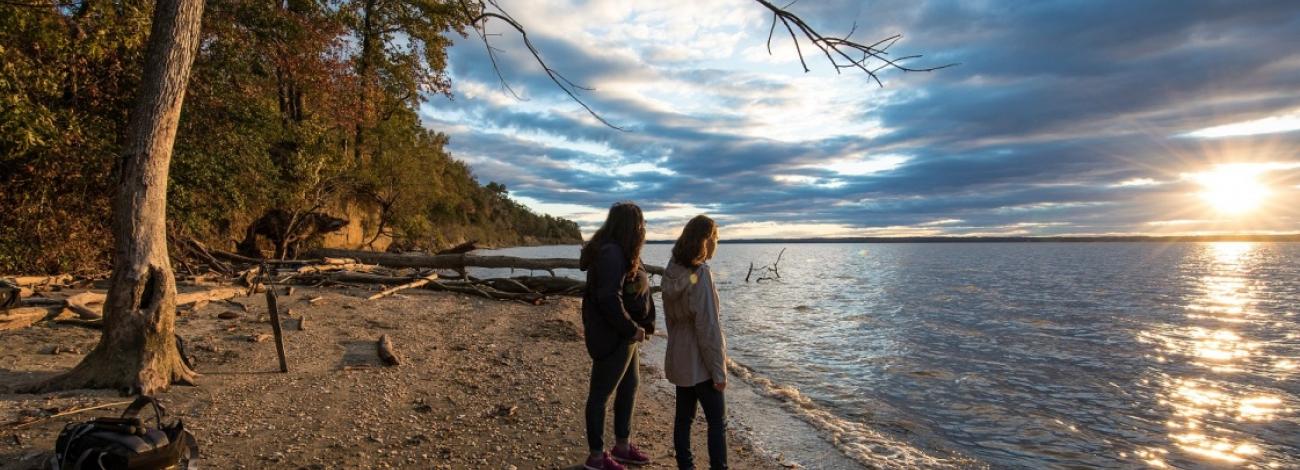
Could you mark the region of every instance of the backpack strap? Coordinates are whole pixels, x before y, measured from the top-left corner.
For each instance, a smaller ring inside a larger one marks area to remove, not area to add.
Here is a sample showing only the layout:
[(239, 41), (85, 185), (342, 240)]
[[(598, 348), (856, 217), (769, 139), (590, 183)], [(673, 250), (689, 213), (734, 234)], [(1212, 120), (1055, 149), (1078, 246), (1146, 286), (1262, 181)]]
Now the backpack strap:
[(165, 411), (161, 405), (152, 397), (147, 395), (140, 395), (123, 411), (122, 418), (136, 418), (146, 405), (152, 405), (155, 412), (155, 421), (158, 428), (162, 427), (161, 419), (165, 416)]

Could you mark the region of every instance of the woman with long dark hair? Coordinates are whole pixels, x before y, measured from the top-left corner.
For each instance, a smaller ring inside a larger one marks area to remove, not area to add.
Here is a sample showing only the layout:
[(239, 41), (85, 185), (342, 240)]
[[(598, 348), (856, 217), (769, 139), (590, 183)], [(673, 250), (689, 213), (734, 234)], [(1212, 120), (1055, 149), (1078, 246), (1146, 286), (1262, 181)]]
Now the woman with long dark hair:
[(672, 249), (672, 258), (666, 268), (662, 285), (665, 316), (668, 332), (664, 371), (666, 378), (676, 386), (676, 405), (673, 440), (678, 469), (695, 469), (690, 444), (690, 429), (698, 407), (703, 409), (707, 424), (707, 446), (711, 470), (726, 470), (726, 427), (724, 390), (727, 384), (726, 363), (726, 342), (721, 328), (718, 296), (707, 261), (713, 257), (718, 245), (717, 224), (710, 218), (700, 214), (688, 222)]
[[(645, 239), (645, 225), (641, 208), (630, 202), (620, 202), (612, 206), (604, 223), (581, 249), (580, 268), (587, 272), (587, 286), (582, 303), (582, 316), (587, 350), (592, 360), (589, 393), (585, 408), (586, 431), (590, 454), (583, 467), (588, 470), (624, 470), (622, 463), (643, 465), (649, 463), (649, 458), (630, 443), (631, 423), (638, 385), (638, 343), (653, 333), (655, 312), (648, 277), (639, 258)], [(606, 408), (611, 394), (616, 394), (614, 402), (614, 431), (616, 442), (611, 452), (605, 452), (603, 438)]]

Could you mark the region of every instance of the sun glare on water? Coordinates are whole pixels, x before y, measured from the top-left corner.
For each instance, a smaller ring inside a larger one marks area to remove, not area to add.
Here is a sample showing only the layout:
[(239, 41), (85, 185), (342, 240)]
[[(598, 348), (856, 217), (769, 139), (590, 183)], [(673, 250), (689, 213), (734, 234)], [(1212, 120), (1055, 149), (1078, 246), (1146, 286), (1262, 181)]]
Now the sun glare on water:
[(1259, 180), (1260, 169), (1245, 165), (1220, 165), (1209, 171), (1194, 175), (1194, 179), (1203, 187), (1199, 195), (1216, 211), (1227, 214), (1243, 214), (1257, 209), (1266, 200), (1270, 193), (1266, 185)]

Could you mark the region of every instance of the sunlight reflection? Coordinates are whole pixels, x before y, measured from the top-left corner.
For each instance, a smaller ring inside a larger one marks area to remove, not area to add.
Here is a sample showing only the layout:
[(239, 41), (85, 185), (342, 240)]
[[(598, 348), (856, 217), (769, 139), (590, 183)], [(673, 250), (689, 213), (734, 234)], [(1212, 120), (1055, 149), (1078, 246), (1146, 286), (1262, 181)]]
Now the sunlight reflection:
[(1255, 246), (1255, 242), (1216, 242), (1207, 244), (1216, 262), (1223, 264), (1238, 265), (1241, 261), (1243, 255), (1248, 254)]
[[(1166, 426), (1173, 445), (1168, 449), (1147, 449), (1136, 454), (1142, 461), (1153, 467), (1170, 467), (1171, 451), (1175, 451), (1182, 458), (1233, 465), (1247, 462), (1262, 451), (1250, 436), (1235, 429), (1235, 423), (1272, 421), (1284, 412), (1282, 398), (1242, 391), (1221, 377), (1225, 374), (1245, 373), (1263, 346), (1257, 341), (1244, 335), (1240, 326), (1257, 314), (1252, 306), (1257, 302), (1252, 292), (1249, 263), (1256, 244), (1248, 243), (1204, 243), (1201, 261), (1207, 265), (1209, 274), (1201, 277), (1201, 295), (1186, 307), (1186, 318), (1201, 325), (1192, 324), (1174, 330), (1142, 332), (1139, 339), (1156, 347), (1151, 356), (1161, 362), (1179, 362), (1203, 368), (1205, 372), (1199, 376), (1161, 379), (1166, 391), (1161, 402), (1171, 410)], [(1287, 363), (1274, 363), (1274, 368), (1285, 368)]]

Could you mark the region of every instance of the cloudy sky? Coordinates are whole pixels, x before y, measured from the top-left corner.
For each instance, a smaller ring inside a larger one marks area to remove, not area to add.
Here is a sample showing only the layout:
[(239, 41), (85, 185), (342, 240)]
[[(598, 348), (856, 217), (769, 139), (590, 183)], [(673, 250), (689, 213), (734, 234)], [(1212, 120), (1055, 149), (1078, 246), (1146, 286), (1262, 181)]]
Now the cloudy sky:
[(455, 99), (431, 98), (422, 111), (426, 125), (450, 135), (453, 154), (470, 163), (479, 180), (505, 183), (513, 196), (537, 210), (577, 220), (589, 234), (613, 201), (633, 200), (645, 207), (652, 238), (673, 238), (688, 217), (704, 212), (718, 218), (726, 238), (818, 236), (1300, 232), (1300, 1), (1038, 1), (804, 0), (789, 8), (826, 35), (842, 35), (858, 24), (853, 39), (868, 43), (900, 32), (905, 38), (889, 51), (895, 55), (925, 54), (915, 65), (961, 64), (931, 73), (882, 72), (883, 88), (859, 72), (838, 75), (819, 53), (806, 54), (812, 73), (804, 73), (788, 35), (776, 35), (770, 55), (765, 44), (772, 15), (753, 0), (635, 1), (619, 0), (501, 0), (501, 5), (525, 26), (547, 63), (577, 83), (595, 88), (581, 97), (622, 132), (601, 125), (550, 83), (515, 35), (497, 23), (500, 69), (521, 100), (502, 90), (481, 43), (461, 39), (451, 52)]

